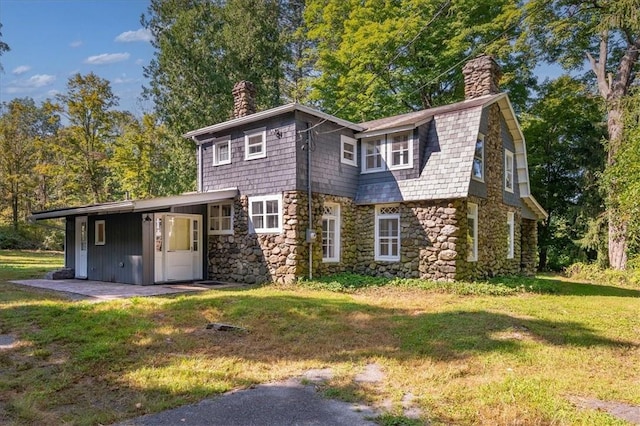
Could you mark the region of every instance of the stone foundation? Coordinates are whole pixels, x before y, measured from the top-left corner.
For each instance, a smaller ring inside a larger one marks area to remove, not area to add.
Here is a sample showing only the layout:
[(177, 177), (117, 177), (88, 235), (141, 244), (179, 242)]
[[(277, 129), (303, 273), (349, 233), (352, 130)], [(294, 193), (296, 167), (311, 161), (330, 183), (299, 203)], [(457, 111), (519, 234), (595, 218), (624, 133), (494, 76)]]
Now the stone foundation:
[(521, 273), (531, 276), (536, 274), (538, 264), (537, 239), (538, 234), (537, 229), (537, 220), (522, 219), (521, 248)]

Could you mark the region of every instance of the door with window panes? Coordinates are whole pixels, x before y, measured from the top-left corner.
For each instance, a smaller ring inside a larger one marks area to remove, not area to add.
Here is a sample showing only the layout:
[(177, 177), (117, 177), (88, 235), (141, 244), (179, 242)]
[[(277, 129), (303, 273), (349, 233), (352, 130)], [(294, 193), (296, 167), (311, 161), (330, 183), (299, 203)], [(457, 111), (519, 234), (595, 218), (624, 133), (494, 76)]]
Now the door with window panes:
[(201, 238), (202, 216), (198, 215), (176, 214), (155, 214), (155, 282), (174, 281), (184, 281), (202, 279), (202, 247)]

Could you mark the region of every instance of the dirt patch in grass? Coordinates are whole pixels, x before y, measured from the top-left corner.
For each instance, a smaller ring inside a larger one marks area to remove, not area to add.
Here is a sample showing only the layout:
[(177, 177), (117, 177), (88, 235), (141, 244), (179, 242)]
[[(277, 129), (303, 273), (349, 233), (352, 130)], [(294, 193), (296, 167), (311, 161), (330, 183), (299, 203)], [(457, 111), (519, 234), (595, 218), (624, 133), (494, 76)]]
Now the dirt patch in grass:
[(576, 396), (570, 396), (568, 400), (578, 408), (602, 411), (606, 412), (617, 418), (627, 421), (633, 424), (640, 425), (640, 406), (613, 401), (604, 401), (600, 399)]

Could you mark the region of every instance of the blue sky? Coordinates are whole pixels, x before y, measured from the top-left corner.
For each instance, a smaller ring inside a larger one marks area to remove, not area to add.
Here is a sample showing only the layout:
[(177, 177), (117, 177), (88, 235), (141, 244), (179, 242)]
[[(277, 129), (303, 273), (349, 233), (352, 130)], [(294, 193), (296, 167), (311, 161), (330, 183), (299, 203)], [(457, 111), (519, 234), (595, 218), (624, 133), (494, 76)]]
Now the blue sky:
[(0, 18), (2, 38), (12, 49), (0, 56), (0, 63), (4, 69), (0, 76), (0, 103), (19, 97), (30, 97), (39, 102), (65, 91), (68, 78), (76, 73), (86, 74), (92, 72), (110, 81), (112, 90), (120, 99), (119, 109), (128, 110), (138, 115), (153, 109), (151, 104), (138, 102), (142, 85), (147, 83), (143, 76), (143, 66), (148, 65), (154, 51), (149, 41), (151, 36), (140, 26), (140, 17), (147, 9), (150, 0), (0, 0)]

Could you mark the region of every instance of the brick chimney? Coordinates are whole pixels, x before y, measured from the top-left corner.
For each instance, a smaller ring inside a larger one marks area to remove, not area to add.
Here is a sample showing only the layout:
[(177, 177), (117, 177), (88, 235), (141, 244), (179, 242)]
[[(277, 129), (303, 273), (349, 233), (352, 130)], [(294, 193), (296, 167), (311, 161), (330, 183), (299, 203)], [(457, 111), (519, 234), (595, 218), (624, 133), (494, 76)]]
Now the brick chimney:
[(243, 80), (234, 85), (232, 92), (234, 99), (233, 118), (237, 118), (256, 113), (255, 99), (256, 95), (256, 89), (254, 84), (249, 81)]
[(500, 92), (499, 87), (499, 81), (502, 75), (499, 65), (495, 61), (491, 56), (483, 54), (472, 59), (465, 64), (462, 70), (464, 76), (465, 94), (465, 99), (471, 99), (490, 94), (496, 94)]

